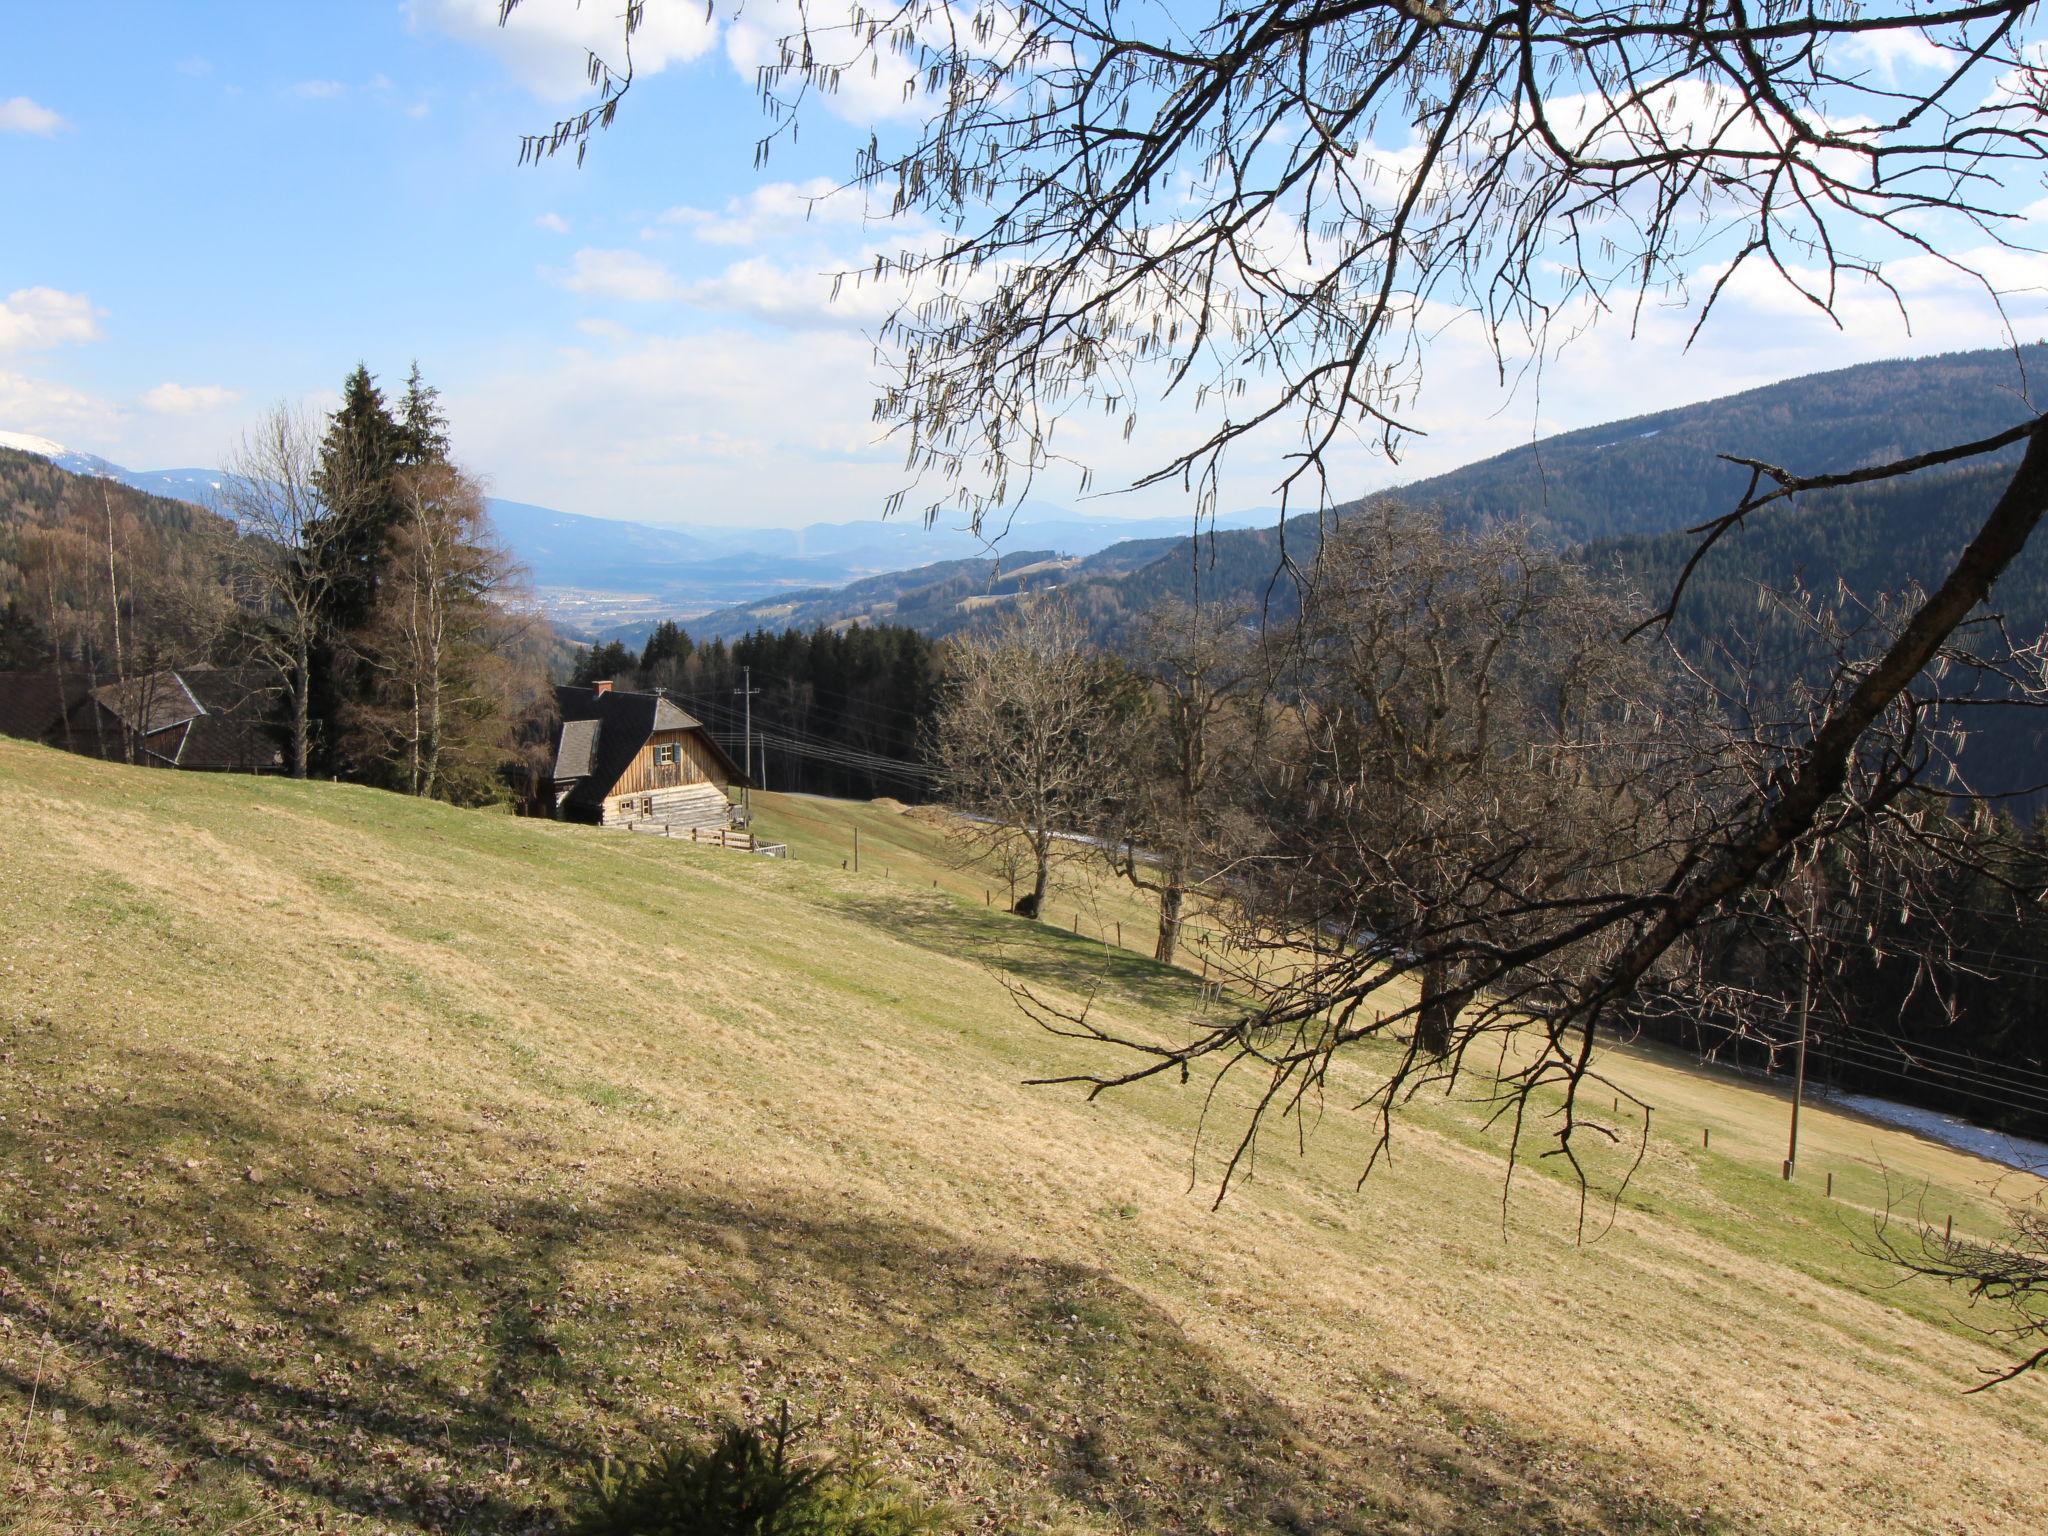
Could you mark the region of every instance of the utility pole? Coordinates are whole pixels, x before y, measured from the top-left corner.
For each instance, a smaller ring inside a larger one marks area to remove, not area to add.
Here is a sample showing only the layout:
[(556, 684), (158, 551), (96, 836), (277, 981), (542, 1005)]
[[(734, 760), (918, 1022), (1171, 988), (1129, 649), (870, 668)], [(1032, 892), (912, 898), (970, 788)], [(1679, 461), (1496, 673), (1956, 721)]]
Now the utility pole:
[(1805, 953), (1802, 969), (1798, 1006), (1799, 1029), (1795, 1061), (1795, 1087), (1791, 1110), (1788, 1152), (1783, 1164), (1783, 1179), (1790, 1182), (1794, 1175), (1797, 1157), (1799, 1124), (1806, 1070), (1812, 987), (1815, 962), (1815, 933), (1818, 917), (1818, 871), (1811, 868), (1808, 872), (1809, 906)]
[(744, 736), (742, 800), (743, 818), (747, 826), (751, 828), (750, 782), (753, 775), (753, 740), (751, 730), (751, 699), (758, 691), (751, 685), (751, 666), (743, 667), (743, 688), (733, 691), (743, 697), (744, 723)]

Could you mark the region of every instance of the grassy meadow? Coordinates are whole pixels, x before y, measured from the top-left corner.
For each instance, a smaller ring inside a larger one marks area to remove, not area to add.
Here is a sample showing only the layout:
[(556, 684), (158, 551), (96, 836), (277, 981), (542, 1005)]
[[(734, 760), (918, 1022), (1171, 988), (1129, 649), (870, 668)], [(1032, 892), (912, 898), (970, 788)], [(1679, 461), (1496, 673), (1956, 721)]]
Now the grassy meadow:
[(1312, 1126), (1276, 1126), (1248, 1180), (1210, 1208), (1239, 1096), (1222, 1094), (1197, 1145), (1205, 1083), (1156, 1083), (1099, 1100), (1023, 1082), (1102, 1060), (1023, 1017), (1005, 978), (1165, 1035), (1201, 1005), (1198, 977), (1152, 964), (1145, 903), (1092, 877), (1061, 892), (1045, 925), (1006, 916), (995, 880), (957, 865), (933, 817), (796, 797), (757, 796), (761, 830), (792, 847), (789, 861), (427, 805), (366, 789), (132, 770), (0, 740), (0, 1528), (21, 1532), (518, 1531), (550, 1527), (585, 1464), (788, 1400), (830, 1446), (859, 1450), (972, 1529), (1040, 1532), (2037, 1532), (2048, 1526), (2048, 1379), (1963, 1396), (2001, 1356), (1956, 1296), (1897, 1276), (1863, 1252), (1875, 1214), (1902, 1197), (1967, 1231), (1995, 1232), (1996, 1200), (2039, 1188), (1973, 1159), (1850, 1117), (1808, 1110), (1799, 1181), (1780, 1181), (1786, 1100), (1648, 1051), (1614, 1052), (1612, 1076), (1656, 1108), (1641, 1171), (1579, 1239), (1577, 1190), (1548, 1163), (1524, 1166), (1503, 1203), (1501, 1137), (1477, 1102), (1418, 1100), (1386, 1163), (1359, 1186), (1375, 1127), (1348, 1107), (1370, 1084), (1370, 1061), (1348, 1068)]

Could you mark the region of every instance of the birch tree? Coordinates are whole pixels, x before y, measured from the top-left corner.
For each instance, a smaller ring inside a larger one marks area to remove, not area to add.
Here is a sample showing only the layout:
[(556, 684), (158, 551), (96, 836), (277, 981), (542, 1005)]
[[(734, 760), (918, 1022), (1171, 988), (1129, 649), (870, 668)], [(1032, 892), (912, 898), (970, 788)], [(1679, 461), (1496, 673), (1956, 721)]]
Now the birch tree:
[(349, 534), (349, 507), (333, 500), (321, 475), (320, 430), (302, 412), (279, 404), (245, 438), (224, 472), (216, 506), (237, 530), (235, 570), (237, 585), (254, 621), (247, 627), (247, 658), (274, 678), (287, 703), (289, 770), (294, 778), (307, 777), (310, 749), (313, 672), (317, 650), (330, 637), (333, 588), (340, 565), (335, 555)]

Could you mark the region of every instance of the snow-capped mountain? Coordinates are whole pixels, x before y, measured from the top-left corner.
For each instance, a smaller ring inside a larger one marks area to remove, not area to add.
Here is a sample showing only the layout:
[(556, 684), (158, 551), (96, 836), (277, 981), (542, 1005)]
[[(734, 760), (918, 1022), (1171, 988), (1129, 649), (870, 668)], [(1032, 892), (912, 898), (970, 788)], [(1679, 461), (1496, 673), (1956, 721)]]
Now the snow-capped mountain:
[(7, 448), (44, 457), (71, 473), (89, 475), (106, 475), (130, 484), (129, 471), (97, 456), (70, 450), (50, 439), (32, 434), (0, 430), (0, 448)]

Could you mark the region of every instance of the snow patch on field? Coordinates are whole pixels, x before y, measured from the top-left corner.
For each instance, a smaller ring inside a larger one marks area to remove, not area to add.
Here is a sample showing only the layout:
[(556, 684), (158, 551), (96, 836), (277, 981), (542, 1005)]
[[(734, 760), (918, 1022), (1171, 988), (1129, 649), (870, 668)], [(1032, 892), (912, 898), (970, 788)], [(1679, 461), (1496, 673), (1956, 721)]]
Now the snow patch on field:
[(2011, 1168), (2048, 1174), (2048, 1144), (1978, 1127), (1956, 1117), (1871, 1096), (1848, 1093), (1832, 1093), (1823, 1101), (1916, 1133), (1927, 1138)]

